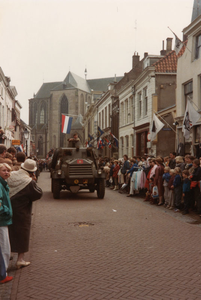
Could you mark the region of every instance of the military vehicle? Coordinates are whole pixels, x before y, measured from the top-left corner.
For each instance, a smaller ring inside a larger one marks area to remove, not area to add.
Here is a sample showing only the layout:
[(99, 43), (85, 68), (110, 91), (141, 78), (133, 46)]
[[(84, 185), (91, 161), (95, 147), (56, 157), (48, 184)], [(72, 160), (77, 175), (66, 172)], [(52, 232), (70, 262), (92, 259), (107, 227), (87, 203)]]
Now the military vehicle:
[(97, 156), (93, 148), (88, 148), (80, 147), (77, 142), (76, 145), (71, 145), (67, 148), (60, 148), (55, 151), (52, 159), (51, 166), (52, 191), (54, 199), (60, 199), (60, 190), (68, 190), (73, 193), (77, 193), (81, 190), (89, 190), (92, 194), (96, 189), (97, 193), (97, 197), (100, 199), (103, 199), (105, 194), (105, 174), (103, 168), (99, 167), (98, 163)]

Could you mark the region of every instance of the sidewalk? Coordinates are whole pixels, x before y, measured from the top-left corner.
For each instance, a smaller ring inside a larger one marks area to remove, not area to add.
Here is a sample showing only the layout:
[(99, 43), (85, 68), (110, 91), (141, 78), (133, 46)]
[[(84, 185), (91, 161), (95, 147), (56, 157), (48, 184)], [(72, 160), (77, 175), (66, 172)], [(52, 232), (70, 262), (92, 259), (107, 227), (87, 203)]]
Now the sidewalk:
[(15, 271), (16, 254), (10, 264), (11, 270), (10, 275), (14, 275), (13, 282), (0, 286), (1, 300), (111, 300), (201, 300), (200, 286), (201, 282), (200, 251), (200, 225), (188, 225), (193, 219), (190, 215), (184, 216), (169, 210), (166, 211), (164, 207), (151, 205), (138, 197), (127, 197), (123, 194), (106, 189), (106, 196), (104, 200), (97, 199), (96, 194), (84, 193), (74, 195), (64, 191), (60, 200), (54, 200), (50, 191), (50, 180), (48, 172), (40, 174), (38, 185), (44, 190), (43, 198), (35, 203), (33, 207), (33, 216), (30, 243), (30, 252), (26, 254), (26, 260), (31, 260), (31, 266)]

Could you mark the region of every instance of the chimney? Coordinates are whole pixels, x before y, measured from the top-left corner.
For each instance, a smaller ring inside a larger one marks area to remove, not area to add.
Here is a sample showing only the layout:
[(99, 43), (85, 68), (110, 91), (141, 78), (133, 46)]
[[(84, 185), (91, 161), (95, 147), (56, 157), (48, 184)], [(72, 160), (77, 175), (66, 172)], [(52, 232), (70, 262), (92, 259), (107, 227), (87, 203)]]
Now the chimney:
[(140, 57), (137, 52), (137, 54), (136, 55), (136, 51), (132, 57), (132, 68), (133, 70), (135, 66), (139, 63)]
[(144, 52), (144, 58), (146, 58), (148, 56), (148, 52)]
[(164, 56), (165, 54), (166, 56), (166, 50), (164, 50), (164, 39), (162, 42), (162, 50), (160, 51), (160, 55)]
[(174, 38), (167, 38), (166, 40), (167, 44), (166, 48), (167, 52), (173, 51), (172, 50), (172, 39)]

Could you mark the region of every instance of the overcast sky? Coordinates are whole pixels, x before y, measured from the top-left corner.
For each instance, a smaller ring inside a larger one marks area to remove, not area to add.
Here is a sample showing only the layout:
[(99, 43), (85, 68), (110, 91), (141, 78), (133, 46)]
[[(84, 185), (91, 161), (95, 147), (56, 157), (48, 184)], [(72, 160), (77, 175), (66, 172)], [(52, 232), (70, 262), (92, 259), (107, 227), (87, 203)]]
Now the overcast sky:
[(44, 82), (62, 81), (66, 76), (69, 70), (84, 78), (84, 71), (86, 66), (88, 72), (87, 79), (105, 77), (120, 76), (131, 69), (132, 63), (132, 56), (136, 50), (142, 59), (145, 51), (151, 54), (159, 54), (162, 47), (162, 41), (169, 37), (174, 37), (168, 26), (182, 39), (182, 29), (190, 24), (194, 0), (73, 0), (0, 0), (0, 65), (5, 75), (11, 78), (11, 85), (15, 86), (18, 92), (17, 100), (22, 104), (21, 117), (28, 124), (28, 101), (39, 89)]

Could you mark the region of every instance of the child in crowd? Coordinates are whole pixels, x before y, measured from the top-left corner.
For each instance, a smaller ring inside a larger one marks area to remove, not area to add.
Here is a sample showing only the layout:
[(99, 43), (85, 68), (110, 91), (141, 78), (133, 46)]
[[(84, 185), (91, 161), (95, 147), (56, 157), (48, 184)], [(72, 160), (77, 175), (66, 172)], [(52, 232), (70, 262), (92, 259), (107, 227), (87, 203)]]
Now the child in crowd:
[(174, 194), (175, 208), (175, 212), (179, 212), (180, 211), (180, 207), (182, 195), (182, 186), (181, 173), (181, 169), (178, 167), (176, 167), (175, 170), (175, 176), (172, 187), (174, 190)]
[(137, 161), (137, 165), (138, 164), (142, 162), (141, 159), (142, 158), (138, 156), (137, 159), (136, 163)]
[(169, 159), (170, 161), (169, 156), (165, 156), (167, 157), (164, 157), (164, 163), (165, 167), (168, 166), (169, 166)]
[(190, 187), (191, 183), (190, 179), (188, 178), (189, 176), (189, 172), (188, 170), (184, 170), (182, 173), (183, 181), (184, 179), (183, 184), (183, 194), (184, 206), (184, 210), (182, 214), (184, 215), (189, 213), (190, 204), (191, 200), (191, 191)]
[(168, 185), (169, 191), (168, 198), (169, 202), (167, 206), (167, 208), (172, 209), (173, 209), (174, 205), (174, 189), (173, 184), (175, 176), (175, 171), (174, 169), (170, 169), (170, 171), (169, 172), (171, 177), (170, 178)]
[(113, 190), (117, 190), (119, 189), (118, 184), (118, 174), (120, 167), (118, 163), (118, 160), (115, 160), (114, 163), (113, 175), (111, 176), (113, 176), (114, 184), (115, 186)]
[(169, 202), (169, 191), (168, 184), (171, 176), (169, 172), (170, 170), (170, 166), (169, 168), (168, 166), (164, 168), (164, 173), (162, 177), (163, 181), (164, 191), (164, 202), (165, 200), (164, 206), (167, 207)]
[(158, 199), (158, 195), (156, 195), (156, 190), (154, 190), (154, 184), (155, 174), (153, 177), (149, 179), (149, 182), (150, 192), (151, 190), (150, 195), (151, 193), (150, 200), (150, 204), (157, 204)]
[(193, 161), (195, 158), (195, 157), (190, 155), (186, 155), (185, 158), (185, 170), (189, 170), (190, 173), (190, 169), (192, 173), (192, 170), (191, 170), (193, 167)]

